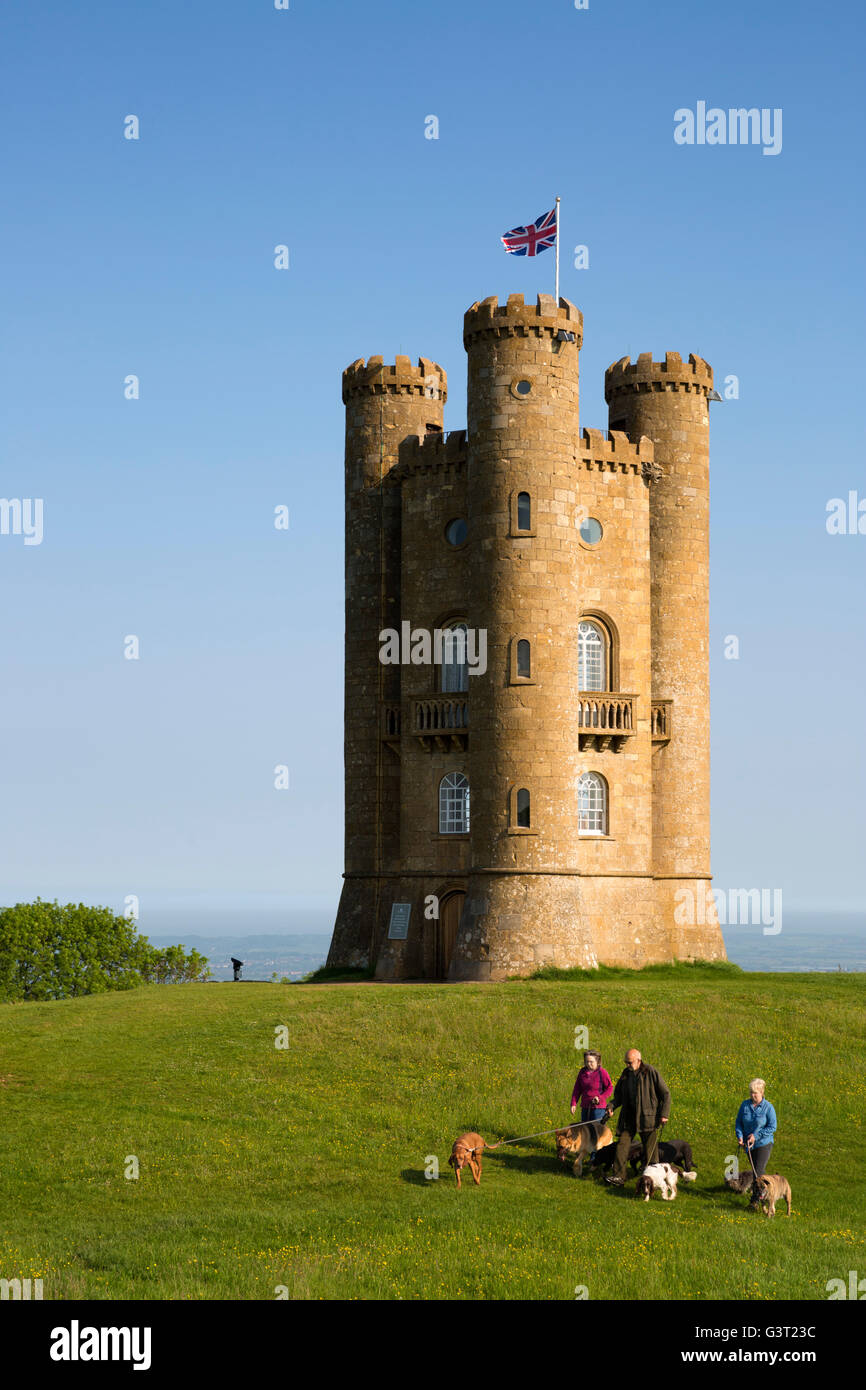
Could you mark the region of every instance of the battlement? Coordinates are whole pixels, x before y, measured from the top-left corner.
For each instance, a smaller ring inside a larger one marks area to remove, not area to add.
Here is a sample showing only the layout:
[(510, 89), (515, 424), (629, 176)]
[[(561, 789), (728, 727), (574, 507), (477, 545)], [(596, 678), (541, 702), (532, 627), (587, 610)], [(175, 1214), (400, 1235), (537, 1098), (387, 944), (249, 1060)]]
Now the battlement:
[(464, 317), (464, 346), (468, 349), (470, 344), (486, 333), (502, 337), (535, 335), (553, 337), (559, 330), (574, 333), (577, 347), (581, 346), (583, 339), (583, 315), (576, 306), (560, 297), (558, 307), (552, 295), (539, 294), (534, 305), (525, 303), (523, 294), (517, 293), (509, 296), (506, 304), (499, 304), (498, 297), (494, 296), (472, 305)]
[(345, 404), (352, 398), (367, 394), (378, 395), (386, 393), (412, 395), (445, 401), (447, 397), (447, 374), (439, 365), (426, 358), (419, 358), (416, 366), (408, 356), (396, 355), (394, 365), (386, 365), (382, 356), (371, 356), (365, 364), (364, 359), (358, 359), (345, 369), (342, 380), (342, 399)]
[(608, 433), (595, 429), (584, 428), (581, 432), (581, 447), (579, 451), (582, 457), (588, 455), (599, 461), (613, 461), (639, 465), (642, 460), (652, 462), (654, 458), (654, 445), (652, 440), (646, 436), (642, 436), (637, 444), (631, 442), (624, 431), (612, 431)]
[(578, 456), (586, 469), (615, 472), (641, 477), (646, 483), (657, 480), (662, 474), (662, 470), (654, 461), (654, 445), (652, 440), (645, 436), (641, 437), (638, 443), (632, 443), (623, 431), (612, 431), (607, 434), (597, 429), (585, 429), (581, 431)]
[(650, 391), (677, 390), (696, 391), (708, 395), (713, 390), (713, 370), (705, 360), (692, 354), (685, 363), (678, 352), (666, 352), (664, 361), (654, 362), (651, 353), (641, 353), (633, 364), (628, 356), (610, 366), (605, 373), (605, 398), (609, 403), (613, 396), (623, 391)]
[(399, 463), (392, 473), (402, 478), (411, 473), (436, 471), (465, 464), (467, 457), (467, 433), (465, 429), (451, 431), (447, 434), (430, 434), (423, 436), (410, 436), (401, 442), (399, 452)]

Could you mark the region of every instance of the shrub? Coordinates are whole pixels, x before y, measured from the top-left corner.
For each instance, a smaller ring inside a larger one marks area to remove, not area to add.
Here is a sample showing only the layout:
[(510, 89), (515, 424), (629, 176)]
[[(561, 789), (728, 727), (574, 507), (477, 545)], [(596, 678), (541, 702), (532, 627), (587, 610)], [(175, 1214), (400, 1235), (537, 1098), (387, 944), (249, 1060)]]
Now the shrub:
[(38, 899), (33, 903), (22, 903), (0, 909), (0, 1000), (53, 1000), (110, 991), (130, 989), (148, 982), (169, 983), (205, 977), (207, 960), (194, 951), (187, 955), (181, 945), (158, 950), (144, 937), (137, 934), (135, 923), (105, 907), (52, 903)]

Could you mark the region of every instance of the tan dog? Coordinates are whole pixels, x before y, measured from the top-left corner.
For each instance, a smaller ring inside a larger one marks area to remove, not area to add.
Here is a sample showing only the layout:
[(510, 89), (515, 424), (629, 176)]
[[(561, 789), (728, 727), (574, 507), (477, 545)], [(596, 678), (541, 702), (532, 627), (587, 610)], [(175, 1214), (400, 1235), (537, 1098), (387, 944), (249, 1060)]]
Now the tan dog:
[(461, 1170), (468, 1163), (476, 1185), (480, 1185), (482, 1166), (482, 1153), (485, 1148), (493, 1150), (499, 1147), (502, 1141), (496, 1144), (488, 1144), (477, 1132), (467, 1132), (458, 1137), (454, 1142), (448, 1164), (454, 1168), (458, 1190), (461, 1186)]
[(578, 1126), (571, 1126), (566, 1129), (556, 1131), (557, 1158), (564, 1163), (573, 1160), (573, 1172), (578, 1178), (582, 1177), (583, 1161), (596, 1151), (613, 1144), (613, 1136), (608, 1124), (596, 1121)]
[(761, 1205), (768, 1218), (774, 1216), (776, 1202), (785, 1199), (787, 1207), (787, 1215), (790, 1216), (792, 1199), (790, 1184), (783, 1176), (776, 1174), (762, 1176), (758, 1183)]

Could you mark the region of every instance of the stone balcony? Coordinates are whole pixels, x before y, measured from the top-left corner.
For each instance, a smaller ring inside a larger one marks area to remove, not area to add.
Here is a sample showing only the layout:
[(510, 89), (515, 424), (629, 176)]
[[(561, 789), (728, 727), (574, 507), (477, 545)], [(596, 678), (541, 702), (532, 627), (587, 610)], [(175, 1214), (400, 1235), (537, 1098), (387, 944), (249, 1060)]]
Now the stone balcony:
[[(469, 708), (468, 697), (464, 694), (453, 694), (412, 701), (412, 723), (408, 733), (417, 738), (428, 751), (466, 750), (468, 742)], [(383, 707), (381, 736), (384, 743), (400, 757), (402, 731), (402, 714), (400, 705), (390, 704)]]
[(672, 700), (660, 700), (652, 699), (651, 704), (651, 720), (652, 742), (656, 744), (664, 744), (670, 740), (672, 728)]
[[(578, 694), (577, 723), (580, 749), (620, 752), (636, 732), (635, 715), (636, 695), (605, 691), (591, 691)], [(411, 702), (412, 722), (409, 732), (429, 751), (465, 750), (468, 746), (469, 724), (469, 701), (466, 693), (440, 695)], [(651, 732), (653, 744), (665, 744), (670, 740), (672, 727), (672, 701), (652, 699), (651, 704)], [(400, 704), (387, 704), (382, 709), (382, 741), (399, 756), (402, 736), (402, 713)]]
[(580, 749), (619, 752), (635, 732), (635, 718), (634, 711), (636, 695), (617, 692), (594, 691), (580, 693), (578, 697), (577, 723), (579, 734)]
[(466, 694), (457, 693), (432, 697), (428, 699), (414, 701), (412, 734), (430, 751), (436, 748), (442, 751), (466, 748), (468, 743), (469, 703)]

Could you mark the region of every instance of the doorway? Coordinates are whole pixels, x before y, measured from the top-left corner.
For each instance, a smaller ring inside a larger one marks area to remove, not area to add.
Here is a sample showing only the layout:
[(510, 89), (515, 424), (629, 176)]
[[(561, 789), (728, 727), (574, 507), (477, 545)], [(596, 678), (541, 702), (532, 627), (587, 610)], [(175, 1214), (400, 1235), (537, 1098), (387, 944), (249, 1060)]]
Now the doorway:
[(447, 980), (453, 954), (459, 922), (466, 895), (465, 891), (459, 890), (447, 894), (440, 902), (436, 946), (436, 979)]

